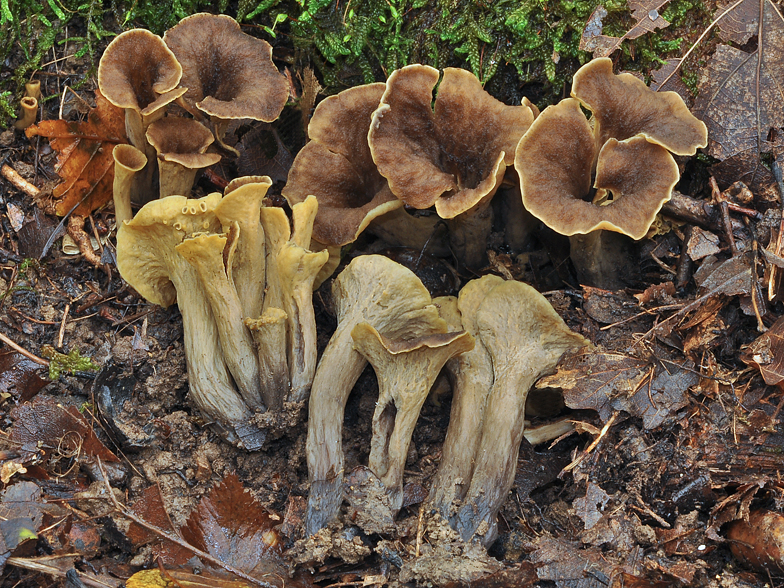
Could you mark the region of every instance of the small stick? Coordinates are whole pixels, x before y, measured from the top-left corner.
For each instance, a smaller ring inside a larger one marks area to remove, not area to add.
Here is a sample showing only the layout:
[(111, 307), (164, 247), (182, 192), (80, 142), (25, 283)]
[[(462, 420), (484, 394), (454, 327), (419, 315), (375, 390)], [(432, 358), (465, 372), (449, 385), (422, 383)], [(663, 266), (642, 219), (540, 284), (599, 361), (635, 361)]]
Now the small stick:
[(2, 333), (0, 333), (0, 341), (4, 342), (4, 343), (29, 359), (34, 362), (47, 367), (49, 366), (49, 361), (41, 358), (24, 349)]
[(66, 303), (58, 333), (58, 336), (56, 346), (57, 349), (63, 349), (64, 330), (69, 313), (70, 309), (70, 303)]
[(424, 530), (423, 525), (424, 503), (420, 506), (419, 510), (417, 528), (416, 543), (415, 558), (420, 558), (420, 551), (422, 543), (422, 539)]
[(34, 198), (40, 195), (40, 190), (31, 183), (26, 180), (13, 168), (7, 164), (3, 164), (0, 172), (4, 178), (10, 182), (16, 189)]
[(683, 288), (689, 283), (692, 271), (692, 261), (687, 250), (692, 233), (693, 225), (687, 225), (683, 232), (681, 251), (676, 268), (676, 277), (675, 284), (678, 289)]
[[(80, 572), (72, 568), (68, 570), (64, 570), (57, 566), (49, 565), (41, 562), (50, 559), (55, 559), (46, 557), (36, 558), (10, 557), (5, 564), (16, 567), (26, 569), (59, 578), (65, 578), (71, 574), (76, 574), (77, 578), (87, 586), (94, 588), (117, 588), (123, 584), (119, 579), (114, 583), (107, 582), (105, 580), (87, 572)], [(70, 557), (73, 558), (81, 558), (83, 554), (75, 553), (56, 556), (58, 559)]]
[(614, 422), (620, 411), (615, 411), (602, 428), (597, 436), (587, 448), (580, 455), (564, 468), (559, 474), (559, 478), (579, 465), (585, 458), (590, 453), (596, 448)]
[(739, 252), (733, 234), (731, 222), (729, 215), (729, 204), (725, 201), (720, 201), (720, 207), (724, 231), (730, 246), (733, 257), (737, 256)]

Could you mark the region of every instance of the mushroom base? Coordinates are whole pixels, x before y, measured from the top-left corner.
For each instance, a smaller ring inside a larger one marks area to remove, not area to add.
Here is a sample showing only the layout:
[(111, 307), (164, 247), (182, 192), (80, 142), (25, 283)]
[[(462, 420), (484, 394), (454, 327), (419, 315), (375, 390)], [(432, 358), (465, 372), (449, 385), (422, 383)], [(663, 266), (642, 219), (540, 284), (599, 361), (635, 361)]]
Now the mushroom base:
[(489, 199), (474, 208), (451, 219), (445, 221), (449, 230), (449, 241), (452, 251), (456, 257), (460, 266), (471, 269), (479, 269), (487, 263), (487, 246), (493, 223), (493, 211)]
[(570, 255), (580, 284), (607, 290), (615, 290), (625, 287), (638, 274), (638, 270), (633, 261), (631, 253), (634, 247), (634, 241), (622, 234), (603, 230), (597, 230), (587, 234), (578, 234), (570, 237)]

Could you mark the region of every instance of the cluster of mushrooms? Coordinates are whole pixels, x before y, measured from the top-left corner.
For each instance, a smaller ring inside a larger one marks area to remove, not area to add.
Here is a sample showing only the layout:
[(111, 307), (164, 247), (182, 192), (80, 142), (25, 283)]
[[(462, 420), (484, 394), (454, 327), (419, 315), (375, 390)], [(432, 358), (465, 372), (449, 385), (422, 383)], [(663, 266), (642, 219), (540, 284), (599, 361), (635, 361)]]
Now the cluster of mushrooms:
[[(234, 118), (274, 121), (288, 98), (287, 82), (272, 63), (270, 45), (243, 33), (230, 17), (201, 14), (186, 18), (160, 38), (142, 29), (123, 33), (110, 44), (99, 67), (99, 86), (106, 99), (125, 109), (129, 144), (116, 147), (115, 204), (119, 221), (117, 263), (122, 276), (148, 300), (166, 307), (176, 301), (182, 314), (191, 399), (202, 412), (249, 448), (261, 447), (265, 435), (252, 416), (309, 399), (307, 457), (310, 485), (306, 531), (313, 535), (338, 516), (343, 496), (342, 426), (347, 398), (368, 361), (376, 372), (380, 391), (372, 423), (369, 468), (386, 488), (393, 511), (402, 508), (403, 470), (414, 427), (428, 392), (443, 368), (451, 379), (453, 398), (449, 429), (428, 502), (465, 540), (490, 545), (496, 537), (496, 517), (513, 483), (528, 389), (568, 351), (590, 343), (569, 330), (544, 297), (526, 284), (489, 275), (466, 283), (457, 296), (433, 298), (414, 272), (381, 255), (355, 257), (331, 283), (337, 328), (318, 361), (312, 291), (338, 267), (329, 251), (352, 242), (368, 228), (407, 245), (432, 231), (432, 221), (410, 215), (405, 209), (434, 209), (449, 227), (451, 249), (467, 268), (481, 263), (492, 220), (490, 202), (506, 175), (519, 180), (524, 207), (549, 227), (576, 238), (573, 254), (601, 249), (585, 237), (612, 230), (640, 240), (680, 177), (672, 154), (693, 154), (707, 143), (706, 126), (692, 116), (677, 93), (655, 93), (630, 74), (613, 75), (610, 59), (593, 60), (576, 73), (571, 97), (540, 112), (530, 103), (509, 107), (491, 97), (467, 70), (410, 65), (392, 73), (387, 82), (354, 87), (320, 102), (308, 127), (309, 142), (297, 155), (283, 191), (293, 217), (266, 201), (269, 177), (241, 177), (230, 182), (224, 193), (189, 199), (195, 171), (216, 162), (227, 123)], [(172, 116), (166, 105), (176, 103), (187, 116)], [(130, 202), (147, 202), (133, 217)], [(580, 107), (594, 113), (589, 122)]]

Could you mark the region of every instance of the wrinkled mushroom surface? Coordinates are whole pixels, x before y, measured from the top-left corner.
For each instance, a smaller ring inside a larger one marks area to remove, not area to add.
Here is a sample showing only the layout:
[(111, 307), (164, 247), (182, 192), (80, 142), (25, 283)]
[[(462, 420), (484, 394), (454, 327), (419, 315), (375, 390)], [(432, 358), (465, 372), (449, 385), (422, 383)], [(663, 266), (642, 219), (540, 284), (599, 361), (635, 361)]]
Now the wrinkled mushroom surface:
[(310, 396), (307, 445), (306, 450), (310, 484), (306, 528), (307, 534), (314, 534), (337, 516), (341, 504), (344, 461), (342, 446), (342, 433), (345, 405), (351, 390), (366, 364), (365, 358), (353, 348), (351, 332), (358, 323), (368, 323), (383, 335), (391, 339), (411, 339), (419, 336), (446, 331), (446, 323), (440, 317), (427, 290), (413, 272), (383, 256), (366, 254), (355, 259), (333, 281), (332, 293), (338, 324), (318, 364)]
[(390, 191), (386, 179), (379, 174), (371, 155), (367, 140), (372, 116), (378, 105), (385, 88), (383, 82), (351, 88), (324, 100), (317, 106), (308, 127), (310, 142), (298, 153), (290, 170), (283, 194), (291, 205), (303, 201), (309, 195), (314, 195), (319, 203), (319, 211), (313, 227), (313, 239), (326, 245), (344, 245), (355, 240), (373, 219), (403, 205)]

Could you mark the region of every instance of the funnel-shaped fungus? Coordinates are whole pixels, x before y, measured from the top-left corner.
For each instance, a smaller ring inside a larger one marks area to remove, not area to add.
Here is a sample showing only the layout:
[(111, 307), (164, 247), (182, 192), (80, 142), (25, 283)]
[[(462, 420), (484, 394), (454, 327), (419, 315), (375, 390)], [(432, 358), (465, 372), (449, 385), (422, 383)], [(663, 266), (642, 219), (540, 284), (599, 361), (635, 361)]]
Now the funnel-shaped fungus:
[(34, 97), (30, 96), (26, 96), (21, 99), (20, 104), (21, 112), (20, 117), (14, 124), (15, 129), (23, 130), (34, 124), (37, 118), (38, 100)]
[(485, 410), (480, 440), (475, 456), (475, 465), (470, 485), (462, 506), (456, 515), (456, 528), (465, 541), (469, 541), (476, 537), (488, 548), (498, 534), (496, 517), (513, 483), (520, 443), (523, 437), (525, 404), (528, 392), (536, 380), (554, 367), (565, 351), (587, 345), (588, 341), (568, 328), (546, 299), (533, 288), (521, 282), (508, 281), (490, 290), (477, 310), (475, 321), (479, 337), (491, 358), (493, 373), (493, 382)]
[(244, 326), (241, 304), (234, 285), (231, 273), (239, 228), (226, 234), (198, 234), (185, 239), (174, 249), (196, 269), (213, 314), (216, 318), (219, 339), (225, 362), (241, 395), (249, 407), (255, 409), (264, 409), (256, 354), (250, 332)]
[[(470, 281), (460, 291), (457, 300), (458, 320), (462, 327), (476, 339), (474, 348), (450, 360), (446, 366), (452, 383), (453, 395), (449, 424), (438, 470), (431, 487), (429, 502), (445, 520), (451, 520), (454, 513), (452, 509), (456, 501), (462, 500), (468, 489), (480, 438), (487, 398), (493, 383), (493, 368), (491, 358), (478, 334), (477, 311), (489, 292), (504, 282), (502, 278), (492, 275), (486, 275), (479, 279)], [(454, 320), (447, 319), (453, 329)]]
[(182, 67), (160, 37), (144, 29), (132, 29), (117, 36), (107, 47), (100, 60), (97, 77), (100, 90), (109, 102), (125, 110), (126, 133), (132, 145), (144, 152), (150, 162), (155, 161), (155, 153), (148, 144), (145, 135), (148, 125), (163, 116), (165, 106), (184, 94), (187, 88), (177, 88), (182, 75)]
[(392, 340), (417, 338), (424, 335), (446, 332), (446, 324), (440, 317), (427, 290), (413, 272), (383, 256), (367, 255), (354, 259), (333, 282), (332, 291), (338, 325), (319, 362), (311, 391), (308, 426), (307, 453), (310, 488), (306, 525), (306, 533), (314, 534), (337, 516), (341, 504), (344, 461), (342, 446), (342, 430), (345, 405), (351, 390), (366, 364), (365, 358), (353, 348), (351, 332), (358, 323), (368, 323), (384, 336)]
[(372, 116), (378, 105), (385, 88), (384, 83), (374, 83), (345, 90), (322, 101), (316, 108), (308, 127), (309, 143), (298, 153), (290, 170), (283, 194), (291, 205), (303, 201), (309, 195), (314, 195), (319, 203), (319, 211), (313, 227), (313, 237), (317, 242), (327, 245), (344, 245), (354, 241), (373, 219), (403, 205), (390, 191), (386, 179), (379, 174), (373, 161), (367, 141)]
[(249, 119), (271, 122), (278, 118), (288, 98), (288, 82), (272, 63), (272, 49), (268, 42), (243, 33), (235, 20), (228, 16), (199, 13), (183, 19), (164, 34), (164, 40), (182, 65), (183, 74), (182, 85), (187, 88), (184, 98), (185, 102), (209, 115), (213, 121), (217, 141), (226, 148), (222, 140), (228, 122), (232, 119)]
[(180, 117), (166, 117), (150, 124), (146, 132), (146, 138), (156, 151), (159, 171), (160, 198), (172, 195), (189, 196), (198, 170), (214, 165), (221, 159), (219, 154), (205, 152), (214, 139), (212, 133), (196, 120)]
[[(290, 228), (289, 220), (282, 208), (266, 207), (261, 209), (261, 221), (264, 228), (267, 265), (267, 289), (264, 304), (265, 313), (276, 308), (286, 312), (286, 348), (279, 350), (287, 356), (288, 372), (284, 378), (285, 388), (278, 391), (276, 400), (270, 407), (280, 407), (284, 399), (291, 401), (301, 401), (307, 398), (315, 372), (317, 359), (317, 336), (312, 300), (313, 283), (322, 267), (329, 258), (329, 251), (313, 252), (309, 250), (314, 219), (319, 206), (316, 198), (311, 196), (304, 201), (293, 206), (293, 232)], [(276, 358), (276, 365), (280, 365), (281, 360)]]
[[(572, 239), (573, 260), (580, 280), (590, 285), (611, 288), (620, 286), (617, 256), (602, 242), (601, 230), (609, 230), (636, 239), (644, 237), (660, 208), (668, 200), (679, 177), (677, 165), (669, 151), (687, 156), (707, 144), (706, 126), (690, 113), (680, 97), (674, 92), (655, 93), (630, 74), (613, 75), (611, 60), (603, 58), (588, 63), (576, 73), (571, 98), (549, 107), (536, 119), (517, 147), (515, 165), (520, 178), (523, 203), (528, 211), (555, 231), (568, 236), (581, 236)], [(582, 115), (581, 104), (593, 112), (593, 125)]]
[[(379, 107), (374, 114), (368, 138), (373, 158), (381, 175), (387, 178), (391, 191), (408, 205), (421, 210), (433, 206), (442, 218), (449, 220), (452, 244), (460, 260), (470, 267), (480, 265), (485, 257), (486, 241), (493, 219), (488, 203), (499, 186), (507, 166), (513, 164), (515, 146), (533, 121), (533, 113), (527, 105), (508, 107), (485, 92), (477, 78), (465, 70), (446, 67), (439, 85), (439, 71), (417, 63), (393, 72), (389, 78)], [(433, 94), (437, 83), (439, 88), (433, 105)]]
[(129, 221), (133, 217), (131, 202), (140, 202), (145, 198), (141, 193), (146, 186), (141, 186), (139, 174), (147, 164), (147, 158), (143, 152), (130, 144), (117, 144), (113, 150), (114, 168), (113, 191), (113, 197), (116, 221), (118, 227), (125, 221)]
[(412, 434), (422, 406), (443, 365), (453, 356), (469, 351), (474, 345), (473, 337), (464, 331), (426, 335), (412, 339), (392, 340), (379, 334), (377, 330), (367, 323), (360, 323), (351, 332), (355, 347), (370, 363), (376, 372), (379, 389), (379, 398), (373, 415), (371, 449), (368, 467), (381, 479), (390, 495), (393, 512), (399, 510), (403, 500), (403, 471)]
[[(216, 320), (196, 269), (175, 250), (185, 238), (200, 232), (218, 232), (221, 226), (213, 211), (221, 196), (217, 193), (200, 199), (190, 200), (182, 196), (172, 196), (159, 200), (154, 200), (143, 207), (132, 220), (120, 226), (117, 238), (117, 265), (122, 277), (147, 300), (165, 307), (177, 302), (183, 320), (184, 342), (191, 398), (200, 410), (223, 425), (233, 427), (241, 437), (250, 413), (242, 398), (235, 390), (221, 350)], [(243, 437), (247, 447), (257, 445), (256, 441), (249, 442)]]

